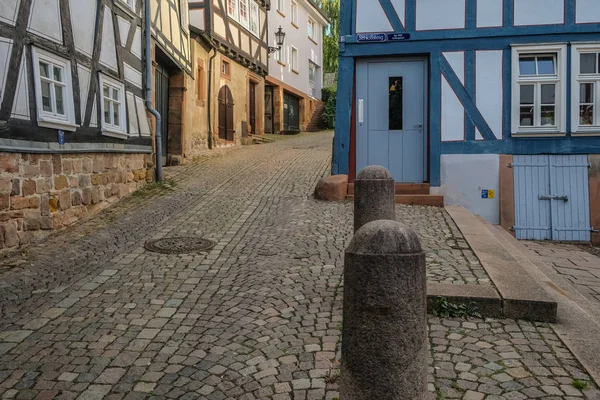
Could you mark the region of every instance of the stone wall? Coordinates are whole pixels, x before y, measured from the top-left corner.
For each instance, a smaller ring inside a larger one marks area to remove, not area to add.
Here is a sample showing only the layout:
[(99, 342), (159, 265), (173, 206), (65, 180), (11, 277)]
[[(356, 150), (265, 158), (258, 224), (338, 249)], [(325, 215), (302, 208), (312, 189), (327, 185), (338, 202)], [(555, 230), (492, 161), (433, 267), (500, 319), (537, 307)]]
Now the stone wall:
[(0, 251), (30, 242), (34, 237), (70, 224), (88, 215), (129, 194), (153, 179), (152, 158), (150, 154), (104, 154), (96, 153), (74, 154), (46, 154), (0, 153)]

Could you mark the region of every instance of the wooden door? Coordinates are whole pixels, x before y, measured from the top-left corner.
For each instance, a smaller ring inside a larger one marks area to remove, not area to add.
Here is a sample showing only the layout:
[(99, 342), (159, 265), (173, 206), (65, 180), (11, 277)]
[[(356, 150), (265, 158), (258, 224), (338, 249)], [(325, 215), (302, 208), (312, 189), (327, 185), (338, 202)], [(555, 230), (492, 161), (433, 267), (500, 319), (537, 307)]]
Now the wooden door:
[(232, 95), (230, 89), (225, 85), (220, 90), (218, 96), (219, 109), (218, 110), (218, 134), (219, 138), (224, 140), (233, 141), (235, 132), (233, 119), (234, 111), (234, 104)]
[(257, 84), (253, 82), (250, 82), (249, 91), (249, 112), (250, 132), (253, 136), (257, 133), (256, 126), (256, 88)]
[(265, 125), (264, 129), (265, 133), (269, 134), (273, 133), (273, 86), (266, 86), (265, 89)]
[(284, 93), (284, 126), (283, 130), (292, 132), (300, 130), (299, 111), (299, 98), (298, 98), (287, 93)]

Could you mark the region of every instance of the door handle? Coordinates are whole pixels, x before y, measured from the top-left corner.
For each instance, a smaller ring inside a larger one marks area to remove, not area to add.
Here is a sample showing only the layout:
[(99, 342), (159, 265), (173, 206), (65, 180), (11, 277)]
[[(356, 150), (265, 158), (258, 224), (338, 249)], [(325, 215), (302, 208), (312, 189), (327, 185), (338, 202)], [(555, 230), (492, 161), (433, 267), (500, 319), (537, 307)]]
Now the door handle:
[(562, 200), (566, 202), (568, 201), (568, 196), (566, 195), (561, 195), (563, 196), (557, 195), (539, 195), (538, 198), (540, 200)]
[(364, 99), (358, 99), (358, 122), (362, 124), (364, 121)]
[(415, 124), (415, 127), (418, 128), (423, 128), (423, 124)]

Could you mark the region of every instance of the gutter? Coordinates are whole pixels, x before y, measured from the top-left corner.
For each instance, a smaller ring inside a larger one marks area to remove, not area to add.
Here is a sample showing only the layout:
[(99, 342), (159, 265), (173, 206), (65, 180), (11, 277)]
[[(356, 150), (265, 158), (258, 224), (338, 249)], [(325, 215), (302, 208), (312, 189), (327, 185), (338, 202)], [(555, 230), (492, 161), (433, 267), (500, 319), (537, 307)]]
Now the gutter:
[(145, 69), (146, 73), (145, 92), (145, 100), (147, 109), (156, 119), (155, 147), (156, 161), (156, 181), (158, 182), (162, 181), (162, 137), (161, 132), (162, 118), (159, 112), (153, 107), (152, 100), (152, 90), (151, 81), (152, 73), (151, 50), (151, 13), (150, 0), (144, 0), (144, 4), (145, 8), (144, 13), (145, 35)]
[(209, 60), (208, 76), (207, 99), (207, 111), (208, 133), (207, 142), (208, 140), (208, 148), (211, 149), (213, 148), (213, 142), (212, 119), (211, 106), (212, 102), (211, 99), (213, 75), (213, 61), (217, 54), (217, 47), (211, 38), (204, 32), (196, 29), (192, 26), (190, 26), (190, 31), (194, 33), (202, 40), (211, 47), (213, 53)]

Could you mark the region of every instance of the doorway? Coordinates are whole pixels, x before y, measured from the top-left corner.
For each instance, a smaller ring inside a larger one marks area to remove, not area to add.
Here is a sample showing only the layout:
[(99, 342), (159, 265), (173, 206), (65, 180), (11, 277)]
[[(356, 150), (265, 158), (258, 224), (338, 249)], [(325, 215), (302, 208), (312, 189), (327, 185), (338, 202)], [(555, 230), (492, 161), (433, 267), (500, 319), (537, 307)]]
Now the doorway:
[(218, 96), (219, 107), (218, 112), (218, 135), (221, 140), (233, 141), (235, 132), (233, 119), (234, 105), (232, 94), (228, 86), (226, 85), (220, 89)]
[(399, 60), (379, 59), (361, 60), (357, 61), (356, 78), (356, 170), (359, 171), (369, 165), (380, 165), (389, 169), (396, 182), (421, 183), (427, 179), (427, 152), (425, 127), (427, 119), (426, 95), (427, 91), (427, 59), (412, 58)]
[(251, 81), (249, 87), (249, 114), (250, 130), (250, 134), (254, 135), (257, 134), (256, 125), (256, 90), (257, 84)]
[(266, 134), (272, 134), (273, 132), (273, 86), (265, 86), (265, 125), (264, 129)]
[(300, 115), (299, 98), (298, 98), (287, 93), (284, 93), (284, 108), (283, 112), (284, 120), (284, 124), (283, 128), (284, 132), (292, 131), (292, 132), (300, 130)]
[(169, 104), (169, 95), (170, 91), (169, 80), (169, 73), (167, 67), (163, 64), (157, 62), (155, 70), (155, 96), (156, 110), (161, 114), (161, 135), (162, 163), (163, 167), (167, 165), (168, 153), (168, 126)]

